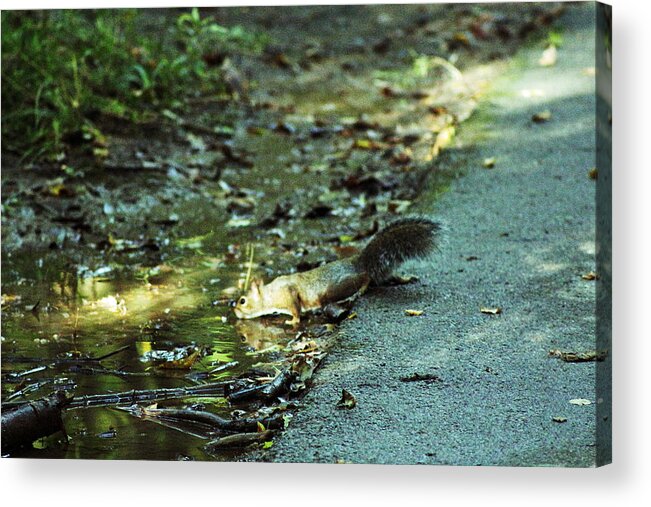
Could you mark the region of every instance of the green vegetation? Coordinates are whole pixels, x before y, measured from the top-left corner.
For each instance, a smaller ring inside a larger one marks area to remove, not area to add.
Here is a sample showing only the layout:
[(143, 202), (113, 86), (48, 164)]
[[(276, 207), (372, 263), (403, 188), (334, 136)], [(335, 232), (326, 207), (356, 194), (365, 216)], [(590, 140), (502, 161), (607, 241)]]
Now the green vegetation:
[(163, 17), (175, 11), (128, 10), (70, 10), (2, 12), (2, 138), (4, 147), (31, 159), (60, 154), (67, 139), (80, 137), (86, 142), (102, 136), (92, 119), (103, 113), (134, 120), (163, 109), (181, 106), (185, 98), (203, 94), (225, 92), (221, 63), (226, 56), (235, 52), (252, 54), (260, 51), (266, 43), (264, 36), (247, 32), (240, 27), (227, 28), (216, 23), (212, 17), (202, 17), (197, 9), (179, 15), (173, 24)]

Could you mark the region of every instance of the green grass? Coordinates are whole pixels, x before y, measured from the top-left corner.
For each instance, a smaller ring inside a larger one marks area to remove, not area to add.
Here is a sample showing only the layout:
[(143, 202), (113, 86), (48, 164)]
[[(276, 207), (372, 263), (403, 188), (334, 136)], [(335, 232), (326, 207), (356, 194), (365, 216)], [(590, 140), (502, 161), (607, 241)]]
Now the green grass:
[(208, 93), (221, 93), (225, 91), (220, 66), (206, 57), (210, 54), (258, 53), (266, 43), (264, 35), (250, 33), (239, 27), (226, 27), (219, 25), (210, 17), (202, 17), (197, 9), (176, 16), (168, 10), (110, 10), (2, 11), (2, 133), (3, 149), (9, 149), (31, 159), (59, 156), (66, 148), (66, 140), (74, 137), (89, 141), (101, 134), (90, 119), (104, 113), (134, 120), (163, 109), (181, 107), (185, 98)]

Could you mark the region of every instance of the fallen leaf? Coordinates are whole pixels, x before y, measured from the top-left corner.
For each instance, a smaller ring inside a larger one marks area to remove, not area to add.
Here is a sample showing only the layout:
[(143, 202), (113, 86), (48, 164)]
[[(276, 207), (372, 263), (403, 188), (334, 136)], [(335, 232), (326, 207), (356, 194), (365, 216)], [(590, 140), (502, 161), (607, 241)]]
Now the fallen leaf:
[(75, 197), (75, 191), (71, 188), (67, 186), (59, 179), (57, 179), (50, 185), (45, 189), (45, 194), (56, 197)]
[(551, 45), (544, 50), (542, 55), (538, 62), (540, 66), (549, 67), (555, 65), (557, 60), (557, 50), (555, 45)]
[(572, 399), (568, 401), (571, 404), (581, 406), (590, 405), (592, 402), (590, 400), (586, 399)]
[(288, 69), (292, 67), (292, 63), (284, 53), (277, 49), (272, 48), (270, 49), (266, 49), (265, 51), (268, 61), (273, 64), (281, 68)]
[(496, 315), (502, 313), (502, 309), (499, 307), (491, 308), (485, 307), (481, 307), (480, 310), (481, 313)]
[(433, 146), (427, 159), (430, 160), (434, 158), (439, 155), (442, 150), (450, 145), (453, 139), (456, 132), (454, 126), (450, 125), (441, 130), (437, 135), (435, 142)]
[(582, 275), (581, 278), (588, 281), (596, 280), (599, 278), (597, 274), (596, 273), (592, 271)]
[(406, 382), (418, 382), (423, 381), (429, 383), (440, 381), (442, 379), (438, 375), (432, 374), (421, 374), (416, 372), (411, 375), (401, 377), (399, 381)]
[(380, 143), (367, 139), (358, 139), (353, 143), (353, 147), (355, 148), (367, 150), (375, 150), (380, 149), (383, 147)]
[(567, 418), (559, 416), (552, 417), (552, 419), (555, 422), (559, 423), (563, 423), (567, 421)]
[(549, 357), (558, 358), (566, 362), (577, 362), (604, 361), (608, 354), (607, 350), (598, 351), (574, 352), (562, 351), (558, 349), (553, 349), (549, 351)]
[(388, 211), (394, 214), (400, 214), (405, 212), (411, 205), (413, 201), (405, 200), (391, 200), (388, 204)]
[(140, 356), (140, 361), (145, 363), (152, 362), (157, 368), (166, 369), (191, 369), (195, 362), (201, 358), (204, 354), (204, 348), (191, 345), (183, 347), (177, 347), (171, 350), (149, 350)]
[(109, 154), (109, 150), (106, 148), (100, 147), (96, 147), (94, 148), (93, 149), (93, 155), (98, 158), (102, 158), (103, 159), (108, 158)]
[(291, 134), (295, 133), (296, 130), (294, 126), (288, 123), (283, 122), (281, 121), (272, 126), (272, 129), (277, 132), (284, 134)]
[(588, 175), (590, 179), (597, 180), (598, 178), (598, 171), (596, 167), (593, 167), (588, 173)]
[(22, 297), (18, 295), (6, 294), (2, 294), (1, 299), (1, 305), (10, 304), (15, 302), (19, 302), (22, 298)]
[(410, 316), (419, 316), (423, 314), (425, 312), (421, 310), (406, 309), (405, 311), (405, 315)]
[(496, 159), (493, 157), (489, 157), (491, 158), (485, 158), (482, 163), (483, 167), (489, 169), (494, 167), (496, 162)]
[(342, 389), (342, 396), (338, 403), (337, 402), (336, 408), (341, 409), (351, 409), (355, 407), (357, 402), (355, 397), (351, 393), (345, 389)]
[(532, 121), (536, 123), (542, 123), (546, 122), (550, 120), (552, 116), (551, 111), (547, 110), (544, 110), (533, 115), (532, 117)]
[(251, 224), (251, 220), (250, 219), (240, 218), (231, 218), (226, 224), (227, 227), (236, 228), (240, 228), (249, 226)]

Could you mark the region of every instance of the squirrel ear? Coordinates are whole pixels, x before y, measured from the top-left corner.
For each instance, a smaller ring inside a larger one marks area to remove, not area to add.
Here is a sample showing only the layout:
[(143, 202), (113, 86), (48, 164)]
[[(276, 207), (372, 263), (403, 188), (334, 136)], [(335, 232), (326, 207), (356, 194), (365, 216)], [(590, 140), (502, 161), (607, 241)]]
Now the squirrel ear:
[(264, 283), (260, 280), (253, 280), (251, 284), (251, 291), (255, 294), (260, 295), (261, 287)]

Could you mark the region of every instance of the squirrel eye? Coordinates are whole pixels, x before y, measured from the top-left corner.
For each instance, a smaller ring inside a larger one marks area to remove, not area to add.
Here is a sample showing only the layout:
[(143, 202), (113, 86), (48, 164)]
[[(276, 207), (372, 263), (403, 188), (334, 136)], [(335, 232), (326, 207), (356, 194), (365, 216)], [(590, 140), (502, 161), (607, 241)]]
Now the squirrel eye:
[(246, 298), (242, 297), (241, 299), (240, 297), (239, 303), (240, 305), (244, 305), (246, 302)]

